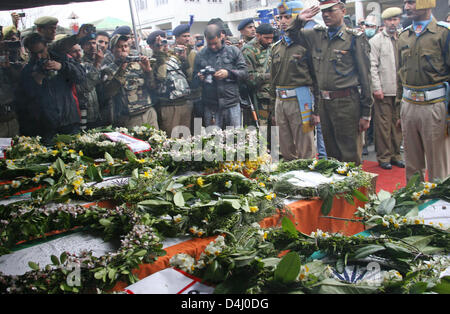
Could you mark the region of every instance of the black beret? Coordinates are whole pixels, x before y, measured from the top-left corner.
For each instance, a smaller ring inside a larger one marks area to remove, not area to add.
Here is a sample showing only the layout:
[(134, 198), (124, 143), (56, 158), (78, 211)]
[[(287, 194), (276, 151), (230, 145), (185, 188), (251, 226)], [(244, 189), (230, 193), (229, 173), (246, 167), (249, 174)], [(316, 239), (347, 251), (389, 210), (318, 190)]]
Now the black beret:
[(272, 24), (264, 23), (260, 25), (256, 28), (256, 33), (261, 34), (273, 34), (274, 32), (274, 28), (270, 25)]
[(164, 31), (160, 30), (157, 30), (151, 33), (150, 34), (147, 39), (147, 43), (150, 45), (152, 45), (155, 41), (157, 36), (166, 37), (166, 33)]
[(79, 44), (82, 46), (91, 40), (95, 40), (96, 38), (96, 34), (92, 33), (93, 34), (90, 34), (86, 36), (85, 36), (79, 40)]
[(248, 18), (246, 19), (245, 19), (239, 23), (238, 28), (237, 28), (239, 31), (246, 27), (249, 24), (254, 23), (254, 22), (253, 18)]
[(113, 36), (117, 34), (124, 35), (129, 35), (133, 32), (132, 31), (130, 27), (125, 25), (126, 26), (121, 26), (115, 29), (115, 30), (112, 35)]
[(182, 25), (178, 25), (172, 32), (174, 36), (178, 37), (183, 34), (186, 33), (190, 32), (190, 28), (189, 24), (180, 24)]

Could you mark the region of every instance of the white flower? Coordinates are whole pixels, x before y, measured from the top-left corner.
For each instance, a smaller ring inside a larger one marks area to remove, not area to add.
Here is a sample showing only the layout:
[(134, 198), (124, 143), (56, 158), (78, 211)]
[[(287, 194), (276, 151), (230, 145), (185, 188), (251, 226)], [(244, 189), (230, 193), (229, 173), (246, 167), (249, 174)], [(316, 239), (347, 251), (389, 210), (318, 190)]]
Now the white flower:
[(170, 260), (170, 264), (174, 267), (176, 267), (182, 270), (191, 273), (194, 269), (194, 265), (195, 261), (194, 258), (189, 255), (183, 253), (173, 256)]
[(182, 218), (182, 215), (179, 214), (175, 216), (174, 215), (173, 220), (176, 224), (181, 222)]
[(231, 181), (227, 181), (225, 184), (225, 187), (229, 189), (232, 187), (232, 182)]

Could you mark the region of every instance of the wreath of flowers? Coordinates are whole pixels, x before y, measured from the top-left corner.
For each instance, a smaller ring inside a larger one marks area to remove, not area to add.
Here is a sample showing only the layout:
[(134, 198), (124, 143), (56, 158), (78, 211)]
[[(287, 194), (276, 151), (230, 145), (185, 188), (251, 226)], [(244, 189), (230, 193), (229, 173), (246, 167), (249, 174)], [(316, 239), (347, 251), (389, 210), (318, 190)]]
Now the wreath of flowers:
[[(43, 236), (47, 233), (56, 230), (67, 230), (76, 227), (87, 227), (91, 230), (101, 232), (105, 240), (120, 239), (120, 247), (117, 251), (98, 257), (93, 256), (91, 251), (76, 255), (66, 251), (59, 257), (51, 256), (52, 264), (42, 267), (32, 262), (28, 262), (32, 270), (20, 276), (15, 276), (0, 274), (0, 292), (5, 293), (92, 293), (110, 290), (118, 280), (133, 283), (139, 280), (131, 271), (143, 263), (153, 263), (159, 256), (166, 255), (162, 247), (161, 238), (153, 225), (155, 221), (148, 215), (138, 215), (134, 209), (124, 206), (109, 209), (97, 207), (85, 207), (78, 205), (60, 204), (38, 208), (30, 204), (17, 204), (1, 208), (0, 233), (0, 254), (6, 254), (19, 241), (24, 241)], [(80, 273), (80, 285), (72, 286), (68, 284), (68, 276), (72, 269), (72, 265), (77, 265), (83, 269)]]

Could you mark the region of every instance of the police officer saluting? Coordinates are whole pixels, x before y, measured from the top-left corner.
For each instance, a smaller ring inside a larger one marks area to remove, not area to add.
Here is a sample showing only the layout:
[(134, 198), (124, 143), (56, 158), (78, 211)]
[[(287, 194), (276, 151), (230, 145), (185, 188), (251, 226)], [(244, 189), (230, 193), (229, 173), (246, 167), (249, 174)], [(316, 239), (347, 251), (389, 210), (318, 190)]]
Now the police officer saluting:
[[(273, 45), (271, 55), (271, 79), (272, 85), (271, 89), (275, 94), (276, 98), (275, 107), (275, 113), (276, 123), (279, 128), (280, 151), (282, 156), (286, 160), (314, 158), (316, 153), (314, 141), (314, 127), (311, 123), (311, 117), (315, 101), (317, 97), (317, 86), (309, 54), (305, 46), (293, 41), (291, 37), (284, 33), (281, 40)], [(291, 1), (289, 2), (282, 2), (278, 7), (278, 18), (281, 24), (289, 23), (303, 10), (303, 4), (299, 1)]]
[(429, 181), (446, 178), (450, 173), (450, 121), (448, 104), (449, 100), (450, 35), (449, 24), (442, 22), (437, 22), (431, 13), (431, 9), (437, 5), (435, 1), (426, 1), (420, 0), (414, 1), (404, 0), (404, 12), (414, 22), (399, 35), (398, 50), (399, 65), (397, 91), (397, 101), (401, 102), (400, 116), (405, 148), (406, 175), (407, 181), (415, 172), (420, 172), (423, 181), (425, 165), (427, 167)]
[[(315, 6), (302, 11), (294, 22), (288, 29), (288, 33), (294, 40), (304, 44), (312, 54), (313, 63), (320, 91), (319, 116), (313, 115), (314, 122), (321, 122), (322, 129), (327, 155), (341, 161), (355, 162), (357, 165), (361, 164), (362, 142), (362, 133), (368, 129), (373, 101), (371, 88), (369, 52), (370, 47), (366, 38), (361, 31), (347, 28), (344, 22), (344, 17), (346, 13), (345, 1), (333, 0), (322, 0), (319, 7)], [(326, 27), (317, 25), (312, 29), (304, 29), (305, 22), (313, 18), (321, 10)]]

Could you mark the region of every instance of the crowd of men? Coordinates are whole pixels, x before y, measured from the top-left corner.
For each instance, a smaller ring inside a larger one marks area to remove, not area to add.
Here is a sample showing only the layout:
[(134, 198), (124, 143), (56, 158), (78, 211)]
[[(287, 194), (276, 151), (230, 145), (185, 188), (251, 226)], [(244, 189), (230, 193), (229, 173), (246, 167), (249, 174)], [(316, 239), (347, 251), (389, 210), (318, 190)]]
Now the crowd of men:
[[(98, 31), (90, 24), (82, 25), (76, 35), (56, 35), (57, 18), (41, 17), (35, 21), (36, 31), (22, 38), (17, 28), (18, 17), (13, 14), (14, 25), (3, 28), (0, 48), (3, 52), (0, 61), (0, 137), (11, 137), (15, 135), (41, 136), (44, 143), (51, 144), (55, 134), (74, 134), (86, 129), (110, 125), (130, 128), (146, 124), (164, 130), (170, 136), (177, 136), (175, 127), (184, 126), (193, 131), (193, 118), (201, 118), (203, 126), (233, 127), (252, 126), (276, 126), (282, 159), (289, 160), (304, 158), (331, 158), (361, 164), (366, 145), (373, 140), (380, 168), (406, 167), (407, 180), (416, 172), (423, 174), (428, 169), (429, 181), (450, 176), (450, 118), (449, 114), (450, 36), (449, 24), (436, 21), (431, 12), (433, 1), (404, 1), (404, 8), (391, 7), (382, 12), (382, 26), (371, 15), (355, 27), (347, 24), (345, 0), (320, 0), (318, 5), (305, 9), (301, 1), (282, 1), (275, 10), (277, 25), (257, 23), (251, 18), (243, 20), (238, 27), (240, 38), (233, 37), (226, 23), (219, 18), (210, 20), (202, 35), (190, 36), (190, 24), (182, 24), (173, 29), (174, 42), (170, 44), (165, 31), (155, 30), (146, 39), (151, 55), (142, 52), (130, 27), (117, 27), (113, 34)], [(411, 20), (411, 25), (402, 28), (400, 23), (403, 13)], [(325, 26), (314, 21), (314, 17), (320, 12)], [(400, 149), (402, 143), (404, 147), (404, 163)], [(268, 142), (274, 138), (269, 131)]]

